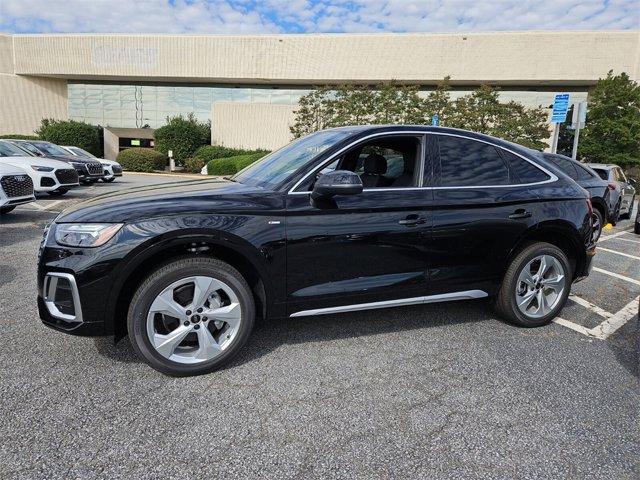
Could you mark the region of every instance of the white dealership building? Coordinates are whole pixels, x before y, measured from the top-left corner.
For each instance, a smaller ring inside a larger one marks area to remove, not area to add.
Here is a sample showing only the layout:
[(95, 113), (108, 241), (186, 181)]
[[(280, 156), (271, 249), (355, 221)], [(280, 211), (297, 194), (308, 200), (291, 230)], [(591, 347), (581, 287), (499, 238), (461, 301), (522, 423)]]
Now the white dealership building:
[(273, 149), (290, 140), (289, 127), (299, 98), (315, 86), (351, 83), (375, 85), (389, 80), (418, 85), (425, 93), (449, 75), (454, 95), (462, 95), (482, 84), (498, 86), (505, 100), (515, 99), (529, 106), (550, 106), (556, 92), (570, 92), (572, 103), (586, 98), (588, 89), (609, 71), (628, 73), (633, 80), (640, 78), (640, 30), (618, 31), (516, 32), (457, 34), (353, 34), (236, 36), (222, 35), (99, 35), (95, 34), (59, 35), (0, 35), (0, 133), (32, 134), (42, 118), (75, 119), (111, 128), (106, 144), (107, 156), (113, 156), (130, 141), (146, 137), (141, 127), (160, 127), (168, 116), (193, 112), (201, 120), (212, 120), (212, 142), (236, 147)]

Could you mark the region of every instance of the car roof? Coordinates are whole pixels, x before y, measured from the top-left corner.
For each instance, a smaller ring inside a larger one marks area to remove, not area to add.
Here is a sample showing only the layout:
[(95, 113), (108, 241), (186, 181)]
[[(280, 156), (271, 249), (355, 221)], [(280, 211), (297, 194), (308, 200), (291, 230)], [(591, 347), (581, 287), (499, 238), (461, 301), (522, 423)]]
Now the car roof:
[(333, 131), (345, 131), (355, 136), (360, 136), (384, 132), (392, 132), (397, 131), (400, 133), (407, 130), (458, 136), (479, 140), (494, 144), (505, 148), (515, 150), (527, 154), (536, 154), (540, 152), (524, 146), (496, 137), (472, 131), (448, 127), (410, 124), (396, 125), (391, 125), (360, 125), (337, 127), (326, 130)]
[(593, 169), (605, 169), (609, 170), (614, 168), (618, 168), (618, 165), (614, 164), (607, 164), (591, 163), (587, 163), (587, 165)]

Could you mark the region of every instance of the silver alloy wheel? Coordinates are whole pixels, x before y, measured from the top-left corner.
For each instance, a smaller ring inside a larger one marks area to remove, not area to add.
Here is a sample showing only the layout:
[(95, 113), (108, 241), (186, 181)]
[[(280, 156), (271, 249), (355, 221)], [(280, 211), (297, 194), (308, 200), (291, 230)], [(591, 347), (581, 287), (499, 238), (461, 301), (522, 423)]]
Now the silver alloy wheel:
[(529, 318), (539, 318), (543, 317), (553, 310), (561, 300), (566, 284), (565, 270), (561, 262), (553, 256), (544, 254), (537, 256), (528, 262), (521, 271), (518, 278), (515, 295), (516, 303), (520, 311)]
[[(237, 296), (229, 285), (217, 279), (206, 276), (191, 276), (174, 282), (163, 290), (152, 303), (147, 316), (147, 335), (152, 346), (162, 356), (177, 363), (190, 364), (204, 362), (216, 357), (229, 347), (238, 333), (242, 318), (242, 310)], [(188, 299), (177, 299), (186, 292), (194, 292), (188, 295)]]

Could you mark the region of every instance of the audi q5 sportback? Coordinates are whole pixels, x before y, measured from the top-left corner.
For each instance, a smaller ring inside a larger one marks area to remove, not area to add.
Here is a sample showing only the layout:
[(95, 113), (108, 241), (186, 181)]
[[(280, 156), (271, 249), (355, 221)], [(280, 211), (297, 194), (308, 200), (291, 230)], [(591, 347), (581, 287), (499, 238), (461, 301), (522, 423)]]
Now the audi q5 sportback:
[(46, 326), (77, 335), (113, 335), (118, 339), (128, 334), (136, 353), (158, 371), (174, 375), (205, 374), (225, 364), (240, 350), (250, 334), (256, 318), (297, 317), (446, 301), (492, 297), (501, 317), (521, 327), (545, 326), (564, 306), (572, 284), (588, 275), (595, 249), (592, 237), (592, 207), (586, 192), (538, 152), (488, 136), (447, 128), (416, 126), (367, 126), (330, 129), (301, 138), (255, 163), (228, 180), (198, 180), (123, 192), (92, 199), (62, 212), (46, 230), (39, 256), (39, 313)]

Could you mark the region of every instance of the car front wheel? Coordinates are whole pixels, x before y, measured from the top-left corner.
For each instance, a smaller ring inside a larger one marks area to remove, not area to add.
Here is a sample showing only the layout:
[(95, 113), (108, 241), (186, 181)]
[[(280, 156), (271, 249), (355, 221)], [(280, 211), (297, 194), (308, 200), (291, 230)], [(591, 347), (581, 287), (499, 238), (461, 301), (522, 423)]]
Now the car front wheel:
[(255, 306), (250, 288), (240, 273), (228, 264), (214, 258), (186, 257), (174, 261), (156, 270), (138, 288), (130, 304), (127, 323), (129, 336), (134, 349), (152, 368), (169, 375), (182, 376), (205, 374), (222, 367), (241, 349), (250, 335), (254, 324)]
[(593, 216), (593, 230), (592, 237), (594, 242), (598, 241), (601, 235), (604, 222), (604, 218), (602, 213), (598, 209), (594, 209)]
[(565, 304), (570, 291), (572, 274), (570, 264), (564, 252), (555, 246), (548, 243), (540, 242), (530, 245), (523, 249), (513, 260), (508, 268), (496, 300), (496, 307), (499, 313), (507, 320), (516, 325), (524, 327), (538, 327), (549, 323), (559, 312)]

